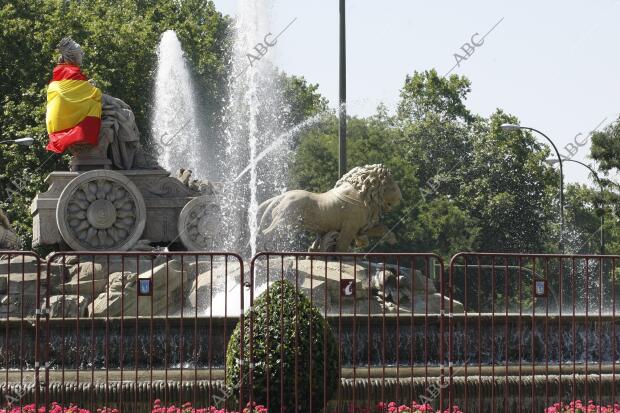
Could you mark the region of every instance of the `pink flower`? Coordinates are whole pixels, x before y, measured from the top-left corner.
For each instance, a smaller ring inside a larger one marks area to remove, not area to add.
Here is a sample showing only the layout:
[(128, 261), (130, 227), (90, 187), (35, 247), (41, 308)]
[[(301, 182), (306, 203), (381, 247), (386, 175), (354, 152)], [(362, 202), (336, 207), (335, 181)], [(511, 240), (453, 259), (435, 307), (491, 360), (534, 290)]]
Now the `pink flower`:
[(588, 401), (587, 405), (580, 400), (574, 400), (569, 403), (559, 402), (555, 403), (551, 406), (545, 409), (545, 413), (584, 413), (588, 412), (605, 413), (620, 413), (620, 405), (616, 403), (613, 405), (597, 405), (591, 400)]

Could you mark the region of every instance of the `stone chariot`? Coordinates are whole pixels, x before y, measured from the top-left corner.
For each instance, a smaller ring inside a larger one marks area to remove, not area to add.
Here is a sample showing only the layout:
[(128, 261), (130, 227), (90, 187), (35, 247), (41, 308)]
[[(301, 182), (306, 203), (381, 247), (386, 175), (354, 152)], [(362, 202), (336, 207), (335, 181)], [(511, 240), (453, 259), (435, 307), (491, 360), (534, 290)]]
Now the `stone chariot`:
[(103, 168), (98, 169), (92, 159), (84, 163), (79, 162), (81, 155), (76, 155), (72, 163), (71, 171), (53, 171), (47, 178), (48, 190), (37, 195), (30, 206), (33, 217), (33, 245), (80, 251), (125, 251), (135, 249), (147, 249), (151, 245), (168, 246), (179, 241), (187, 250), (196, 251), (211, 249), (217, 232), (220, 211), (213, 186), (199, 181), (189, 182), (187, 172), (184, 180), (170, 176), (169, 172), (160, 168), (112, 170), (104, 159)]

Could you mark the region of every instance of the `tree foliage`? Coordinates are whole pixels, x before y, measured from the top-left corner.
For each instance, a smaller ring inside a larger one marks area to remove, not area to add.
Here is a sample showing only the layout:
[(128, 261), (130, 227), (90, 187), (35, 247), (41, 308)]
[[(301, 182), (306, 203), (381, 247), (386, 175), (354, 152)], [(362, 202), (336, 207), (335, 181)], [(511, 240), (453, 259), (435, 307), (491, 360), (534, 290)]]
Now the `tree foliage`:
[(620, 118), (608, 126), (602, 131), (593, 133), (592, 138), (591, 155), (594, 160), (598, 161), (600, 169), (607, 172), (613, 169), (620, 170)]
[[(557, 236), (559, 217), (554, 201), (557, 197), (559, 177), (556, 171), (543, 162), (549, 153), (548, 148), (540, 143), (529, 133), (502, 131), (500, 125), (505, 122), (517, 122), (516, 118), (498, 110), (488, 118), (472, 115), (465, 103), (471, 85), (467, 79), (454, 75), (449, 78), (440, 77), (433, 70), (406, 77), (395, 116), (390, 116), (384, 107), (379, 107), (375, 116), (364, 119), (352, 118), (348, 119), (348, 168), (369, 163), (384, 163), (391, 168), (403, 194), (401, 209), (383, 218), (389, 227), (393, 227), (399, 241), (396, 246), (377, 245), (375, 251), (399, 251), (436, 252), (446, 257), (463, 250), (508, 251), (541, 251), (553, 245), (549, 240)], [(331, 188), (337, 179), (337, 120), (333, 119), (301, 138), (293, 170), (293, 186), (315, 191), (325, 191)]]
[(552, 226), (559, 215), (559, 209), (552, 210), (553, 200), (558, 198), (559, 190), (559, 175), (543, 162), (549, 154), (549, 149), (537, 142), (531, 134), (520, 131), (512, 132), (501, 131), (501, 123), (516, 122), (515, 118), (498, 111), (487, 120), (481, 122), (481, 126), (475, 136), (471, 162), (467, 165), (460, 190), (457, 198), (460, 204), (480, 225), (477, 248), (484, 251), (528, 252), (543, 251)]
[[(580, 186), (580, 185), (569, 187), (567, 191), (567, 205), (570, 205), (571, 211), (567, 217), (573, 230), (569, 236), (577, 251), (599, 251), (600, 245), (601, 231), (604, 235), (605, 247), (605, 252), (609, 254), (620, 254), (620, 233), (619, 229), (620, 211), (620, 185), (610, 177), (620, 172), (620, 117), (601, 131), (592, 134), (591, 158), (597, 162), (598, 178), (593, 176), (595, 187)], [(602, 223), (601, 216), (604, 218)]]

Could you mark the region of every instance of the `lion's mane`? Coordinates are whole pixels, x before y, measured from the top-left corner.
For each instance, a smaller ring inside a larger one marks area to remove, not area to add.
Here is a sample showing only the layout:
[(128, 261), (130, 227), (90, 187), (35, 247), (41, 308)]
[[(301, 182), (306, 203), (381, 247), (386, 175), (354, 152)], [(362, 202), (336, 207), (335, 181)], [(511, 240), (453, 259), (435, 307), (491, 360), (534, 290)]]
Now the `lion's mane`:
[(371, 210), (371, 217), (370, 222), (377, 222), (382, 212), (385, 190), (394, 184), (393, 178), (388, 168), (381, 164), (373, 164), (353, 168), (340, 179), (336, 183), (334, 188), (337, 188), (345, 183), (349, 184), (359, 192), (362, 202)]

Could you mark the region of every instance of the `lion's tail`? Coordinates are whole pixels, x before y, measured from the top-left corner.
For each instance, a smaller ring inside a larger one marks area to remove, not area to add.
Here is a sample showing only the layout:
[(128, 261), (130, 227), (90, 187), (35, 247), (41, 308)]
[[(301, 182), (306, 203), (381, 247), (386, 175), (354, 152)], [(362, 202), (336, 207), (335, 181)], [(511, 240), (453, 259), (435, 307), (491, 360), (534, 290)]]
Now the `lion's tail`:
[(269, 221), (271, 212), (275, 206), (279, 204), (280, 199), (282, 198), (283, 194), (272, 198), (271, 198), (263, 202), (259, 207), (257, 212), (257, 216), (259, 220), (258, 233), (261, 234), (265, 234), (264, 228), (269, 227), (271, 222)]

